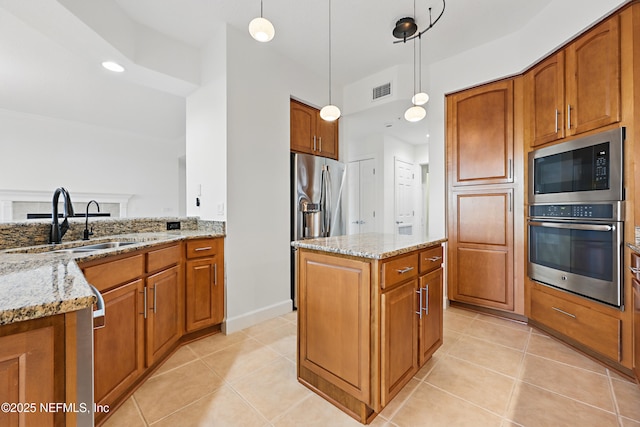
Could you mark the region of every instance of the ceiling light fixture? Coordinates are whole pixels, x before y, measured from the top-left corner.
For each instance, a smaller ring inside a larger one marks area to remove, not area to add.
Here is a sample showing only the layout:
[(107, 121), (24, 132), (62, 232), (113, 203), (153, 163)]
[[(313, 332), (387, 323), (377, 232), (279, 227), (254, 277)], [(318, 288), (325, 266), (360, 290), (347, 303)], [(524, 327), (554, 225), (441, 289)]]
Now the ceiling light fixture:
[(329, 60), (329, 104), (323, 107), (320, 111), (320, 115), (323, 120), (328, 121), (335, 121), (340, 117), (341, 113), (340, 109), (336, 106), (332, 104), (331, 97), (332, 90), (331, 81), (331, 0), (329, 0)]
[(263, 4), (262, 0), (261, 1), (261, 6), (260, 17), (255, 18), (250, 22), (249, 27), (249, 32), (254, 39), (260, 42), (268, 42), (273, 39), (275, 34), (275, 30), (273, 24), (268, 20), (263, 17)]
[[(416, 52), (415, 54), (416, 46), (415, 39), (414, 37), (413, 48), (413, 88), (412, 107), (407, 109), (404, 115), (405, 119), (410, 122), (416, 122), (422, 120), (426, 115), (426, 110), (421, 106), (416, 104), (416, 99), (417, 95), (416, 90)], [(415, 13), (415, 0), (414, 1), (414, 15)]]
[[(405, 43), (410, 40), (420, 37), (434, 26), (440, 19), (444, 13), (446, 5), (444, 0), (443, 1), (443, 9), (435, 21), (432, 21), (431, 14), (432, 7), (429, 8), (429, 26), (416, 34), (417, 28), (414, 18), (408, 17), (400, 19), (396, 22), (396, 26), (391, 33), (397, 38), (402, 40), (395, 40), (394, 43)], [(415, 1), (414, 3), (414, 17), (415, 15)]]
[(118, 63), (111, 61), (103, 61), (101, 65), (106, 69), (111, 71), (114, 72), (120, 73), (125, 71), (124, 67)]
[(429, 95), (422, 91), (421, 82), (422, 73), (421, 68), (422, 61), (421, 58), (421, 50), (422, 52), (421, 43), (421, 38), (419, 35), (419, 55), (418, 59), (419, 65), (418, 70), (419, 68), (419, 78), (418, 80), (419, 84), (418, 88), (419, 92), (414, 94), (412, 98), (412, 103), (415, 105), (423, 105), (427, 103), (429, 99)]

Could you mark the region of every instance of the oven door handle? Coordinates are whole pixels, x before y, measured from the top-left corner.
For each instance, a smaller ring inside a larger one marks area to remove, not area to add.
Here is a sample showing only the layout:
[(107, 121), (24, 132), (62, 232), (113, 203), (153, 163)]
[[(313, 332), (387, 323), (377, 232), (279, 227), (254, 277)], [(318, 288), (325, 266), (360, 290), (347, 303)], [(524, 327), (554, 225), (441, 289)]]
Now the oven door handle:
[(587, 224), (565, 223), (545, 222), (529, 221), (529, 225), (534, 226), (545, 227), (549, 228), (572, 229), (594, 231), (602, 231), (606, 232), (615, 230), (615, 226), (611, 225)]

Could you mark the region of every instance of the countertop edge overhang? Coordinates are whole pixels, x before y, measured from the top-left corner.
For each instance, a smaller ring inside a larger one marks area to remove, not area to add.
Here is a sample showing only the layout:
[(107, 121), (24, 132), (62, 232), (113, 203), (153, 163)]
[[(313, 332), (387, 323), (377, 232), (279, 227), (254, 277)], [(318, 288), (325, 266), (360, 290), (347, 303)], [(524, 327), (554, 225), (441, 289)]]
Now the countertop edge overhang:
[[(170, 243), (193, 239), (225, 237), (226, 233), (195, 230), (132, 233), (101, 237), (84, 242), (73, 241), (54, 246), (48, 245), (9, 249), (0, 251), (0, 326), (79, 310), (94, 305), (95, 297), (78, 264), (84, 262), (136, 251)], [(127, 246), (98, 250), (88, 253), (75, 253), (55, 252), (51, 250), (67, 249), (86, 244), (93, 244), (109, 241), (128, 241), (136, 243)]]
[(291, 246), (295, 248), (312, 250), (349, 256), (371, 259), (384, 259), (421, 249), (432, 247), (446, 242), (447, 238), (436, 238), (409, 236), (397, 236), (392, 234), (372, 233), (338, 236), (295, 241), (291, 242)]

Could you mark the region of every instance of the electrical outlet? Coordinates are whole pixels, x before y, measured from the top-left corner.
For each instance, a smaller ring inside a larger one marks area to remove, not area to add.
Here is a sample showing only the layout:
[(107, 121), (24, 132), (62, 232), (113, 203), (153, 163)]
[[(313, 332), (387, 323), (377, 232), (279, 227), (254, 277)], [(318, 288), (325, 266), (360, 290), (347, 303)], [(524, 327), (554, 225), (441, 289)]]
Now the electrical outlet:
[(176, 222), (167, 222), (166, 225), (166, 229), (169, 230), (180, 230), (181, 226), (181, 223), (178, 221), (174, 221)]

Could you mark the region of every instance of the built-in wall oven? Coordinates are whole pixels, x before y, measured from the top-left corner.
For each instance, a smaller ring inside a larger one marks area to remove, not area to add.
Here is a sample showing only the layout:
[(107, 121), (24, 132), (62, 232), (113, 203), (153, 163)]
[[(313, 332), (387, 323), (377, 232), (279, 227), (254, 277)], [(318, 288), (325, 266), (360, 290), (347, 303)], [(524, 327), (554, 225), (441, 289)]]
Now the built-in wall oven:
[(623, 308), (622, 275), (622, 261), (624, 230), (623, 148), (624, 128), (613, 130), (536, 150), (529, 155), (528, 274), (532, 280), (568, 291), (619, 308)]

